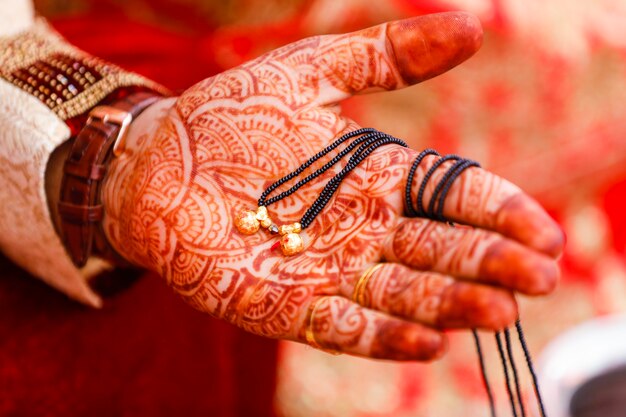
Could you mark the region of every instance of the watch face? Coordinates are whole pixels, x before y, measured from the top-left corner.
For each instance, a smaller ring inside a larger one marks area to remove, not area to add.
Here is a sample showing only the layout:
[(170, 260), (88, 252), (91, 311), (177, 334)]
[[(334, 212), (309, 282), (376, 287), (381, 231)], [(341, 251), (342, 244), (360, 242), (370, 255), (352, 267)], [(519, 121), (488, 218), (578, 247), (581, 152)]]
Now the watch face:
[(626, 416), (626, 315), (604, 317), (585, 322), (571, 329), (554, 339), (543, 351), (538, 362), (538, 377), (546, 409), (546, 414), (552, 417), (583, 417), (600, 416), (605, 417)]

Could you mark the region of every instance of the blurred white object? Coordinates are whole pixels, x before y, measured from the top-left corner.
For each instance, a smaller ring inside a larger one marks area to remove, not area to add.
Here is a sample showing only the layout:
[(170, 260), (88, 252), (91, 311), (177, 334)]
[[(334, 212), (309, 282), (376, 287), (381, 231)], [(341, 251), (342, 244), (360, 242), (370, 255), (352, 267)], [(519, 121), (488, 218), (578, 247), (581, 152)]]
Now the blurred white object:
[(585, 322), (560, 335), (547, 346), (542, 353), (537, 363), (537, 373), (547, 415), (551, 417), (571, 417), (570, 410), (570, 403), (575, 392), (586, 382), (599, 375), (626, 365), (626, 314), (598, 318)]

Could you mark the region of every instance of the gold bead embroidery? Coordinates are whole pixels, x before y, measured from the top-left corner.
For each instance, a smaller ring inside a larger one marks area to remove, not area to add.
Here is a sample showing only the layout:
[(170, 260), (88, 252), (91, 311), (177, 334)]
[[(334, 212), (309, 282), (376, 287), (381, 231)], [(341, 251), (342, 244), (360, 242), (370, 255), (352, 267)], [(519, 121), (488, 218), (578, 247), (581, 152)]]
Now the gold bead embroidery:
[(127, 72), (118, 67), (78, 51), (69, 45), (42, 19), (38, 19), (28, 32), (12, 38), (0, 39), (0, 77), (38, 98), (62, 119), (67, 119), (84, 113), (116, 89), (126, 86), (143, 86), (165, 95), (170, 93), (164, 88), (138, 75)]

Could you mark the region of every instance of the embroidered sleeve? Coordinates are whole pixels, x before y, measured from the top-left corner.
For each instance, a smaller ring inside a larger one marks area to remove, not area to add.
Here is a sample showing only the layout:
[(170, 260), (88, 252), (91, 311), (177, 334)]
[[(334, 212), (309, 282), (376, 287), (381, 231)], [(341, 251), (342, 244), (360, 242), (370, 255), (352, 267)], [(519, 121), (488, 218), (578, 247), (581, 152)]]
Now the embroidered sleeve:
[(66, 120), (84, 113), (108, 95), (120, 87), (137, 86), (157, 91), (164, 95), (168, 93), (166, 89), (143, 77), (91, 56), (69, 45), (42, 19), (38, 19), (30, 30), (16, 37), (0, 40), (0, 77), (40, 100), (62, 120)]
[(100, 306), (100, 299), (88, 286), (87, 277), (103, 270), (104, 263), (92, 259), (81, 271), (73, 265), (56, 232), (49, 212), (45, 186), (45, 174), (48, 161), (53, 150), (76, 133), (72, 123), (101, 100), (122, 87), (144, 88), (166, 93), (165, 89), (147, 79), (91, 56), (71, 46), (42, 19), (37, 19), (28, 30), (11, 36), (0, 37), (0, 161), (0, 249), (10, 258), (32, 274), (77, 300), (93, 306)]

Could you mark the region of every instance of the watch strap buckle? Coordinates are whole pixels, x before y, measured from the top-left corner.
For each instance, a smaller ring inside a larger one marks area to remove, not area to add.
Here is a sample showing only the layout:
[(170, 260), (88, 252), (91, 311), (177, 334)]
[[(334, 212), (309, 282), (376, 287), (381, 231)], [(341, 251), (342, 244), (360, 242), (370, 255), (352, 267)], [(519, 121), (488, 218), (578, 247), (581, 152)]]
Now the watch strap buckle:
[(119, 157), (123, 152), (125, 148), (126, 137), (128, 132), (128, 129), (133, 119), (133, 115), (129, 112), (111, 106), (102, 105), (95, 107), (90, 111), (87, 124), (91, 124), (95, 120), (100, 120), (100, 121), (118, 126), (118, 130), (116, 138), (114, 140), (112, 150), (114, 156)]

